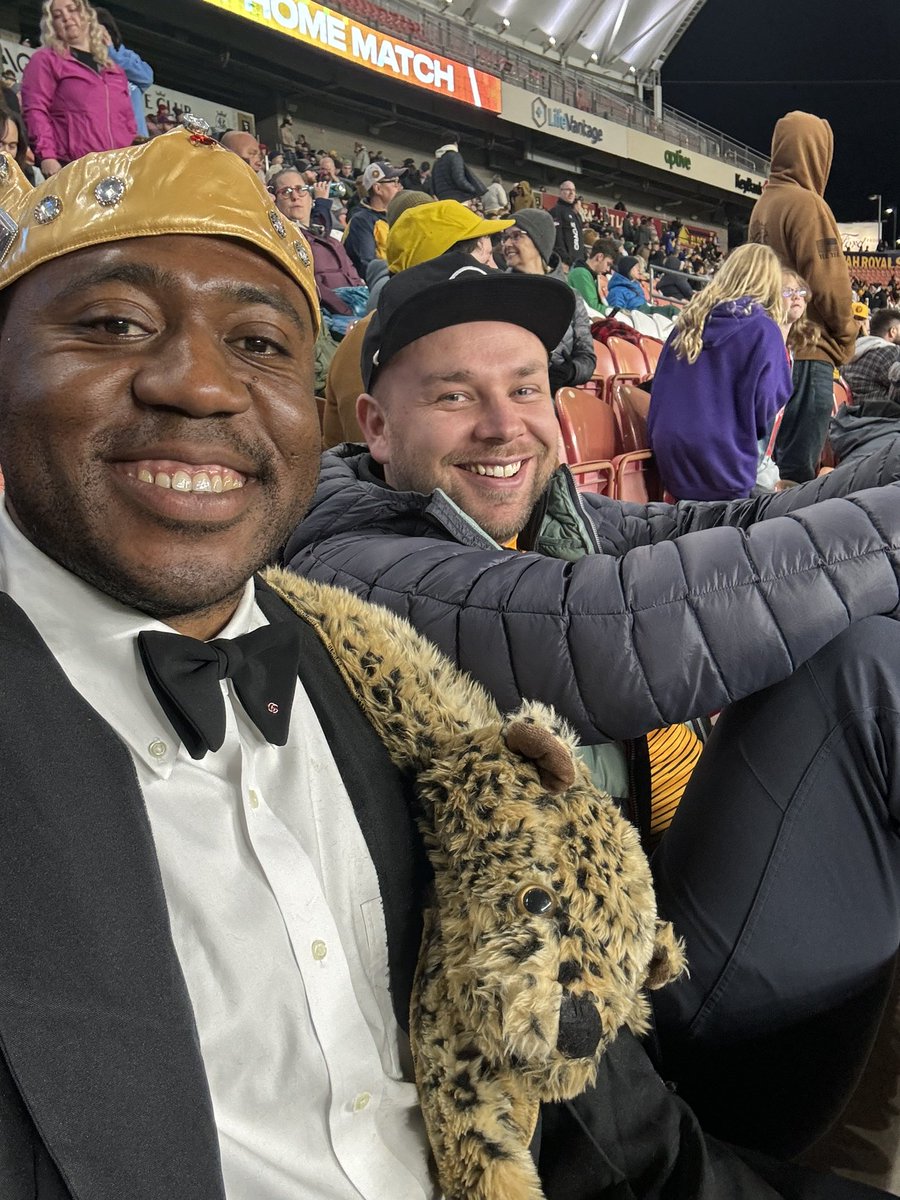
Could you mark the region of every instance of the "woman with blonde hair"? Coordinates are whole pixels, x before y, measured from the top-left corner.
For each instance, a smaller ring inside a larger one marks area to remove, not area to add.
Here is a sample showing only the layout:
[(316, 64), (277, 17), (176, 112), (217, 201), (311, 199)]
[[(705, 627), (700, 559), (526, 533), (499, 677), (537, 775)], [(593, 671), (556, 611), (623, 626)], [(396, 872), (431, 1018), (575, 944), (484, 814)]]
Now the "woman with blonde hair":
[(99, 22), (94, 8), (84, 0), (43, 0), (41, 22), (42, 46), (30, 59), (23, 72), (21, 90), (23, 116), (44, 176), (54, 175), (62, 166), (90, 152), (108, 150), (130, 145), (138, 135), (125, 72), (109, 58), (110, 38)]
[(676, 499), (723, 500), (749, 497), (755, 489), (760, 440), (766, 436), (776, 413), (792, 395), (791, 374), (781, 326), (784, 316), (782, 267), (772, 249), (758, 245), (744, 245), (732, 253), (709, 284), (680, 312), (672, 338), (663, 349), (653, 381), (648, 430), (664, 486)]

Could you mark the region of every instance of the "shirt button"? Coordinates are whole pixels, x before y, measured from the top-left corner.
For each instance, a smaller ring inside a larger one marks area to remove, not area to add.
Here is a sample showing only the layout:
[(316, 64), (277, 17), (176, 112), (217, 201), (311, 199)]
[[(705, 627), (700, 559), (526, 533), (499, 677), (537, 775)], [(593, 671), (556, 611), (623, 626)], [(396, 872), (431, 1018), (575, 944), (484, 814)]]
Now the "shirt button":
[(251, 788), (248, 795), (250, 807), (255, 810), (259, 807), (259, 798), (257, 792)]
[(151, 756), (158, 760), (160, 760), (165, 757), (168, 751), (168, 746), (164, 741), (157, 739), (150, 743), (148, 749)]
[(365, 1091), (356, 1096), (353, 1102), (353, 1112), (361, 1112), (367, 1107), (371, 1099), (371, 1095)]
[(317, 939), (312, 942), (311, 950), (314, 961), (323, 961), (327, 954), (327, 947), (325, 942), (321, 939)]

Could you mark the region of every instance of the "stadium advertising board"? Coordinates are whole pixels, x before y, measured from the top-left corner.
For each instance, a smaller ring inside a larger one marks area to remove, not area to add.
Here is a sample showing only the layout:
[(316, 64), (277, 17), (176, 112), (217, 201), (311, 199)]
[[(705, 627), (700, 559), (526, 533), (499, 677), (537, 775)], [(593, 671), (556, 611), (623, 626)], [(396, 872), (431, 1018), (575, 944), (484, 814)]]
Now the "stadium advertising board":
[(387, 77), (422, 88), (436, 94), (494, 112), (499, 112), (501, 105), (501, 83), (497, 77), (380, 32), (310, 0), (203, 0), (208, 4), (338, 57)]
[(628, 157), (635, 161), (663, 170), (682, 178), (688, 178), (729, 191), (733, 191), (753, 199), (762, 194), (764, 178), (736, 167), (732, 164), (669, 143), (657, 137), (634, 130), (627, 130)]
[[(153, 85), (144, 94), (145, 111), (150, 133), (163, 132), (178, 122), (182, 114), (191, 113), (208, 121), (213, 130), (218, 132), (227, 129), (236, 129), (255, 132), (255, 120), (253, 115), (201, 98), (167, 88)], [(12, 70), (18, 83), (29, 59), (36, 49), (0, 39), (0, 60), (3, 70)]]
[(591, 114), (567, 106), (513, 85), (503, 83), (501, 119), (521, 126), (623, 157), (627, 154), (627, 132), (624, 127), (597, 118)]
[(880, 240), (879, 228), (876, 220), (861, 222), (839, 222), (838, 226), (841, 236), (844, 253), (869, 253), (875, 251)]

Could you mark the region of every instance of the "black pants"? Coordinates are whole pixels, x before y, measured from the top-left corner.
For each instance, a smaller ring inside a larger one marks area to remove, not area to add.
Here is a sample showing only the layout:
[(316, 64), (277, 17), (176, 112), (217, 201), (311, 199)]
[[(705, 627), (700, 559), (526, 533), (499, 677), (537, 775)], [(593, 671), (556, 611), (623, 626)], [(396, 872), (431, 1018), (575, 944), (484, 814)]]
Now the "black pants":
[(786, 1157), (806, 1147), (838, 1115), (863, 1066), (882, 1015), (900, 939), (900, 623), (876, 616), (851, 627), (783, 682), (731, 706), (718, 721), (676, 815), (653, 859), (660, 912), (685, 937), (691, 976), (654, 995), (665, 1078), (673, 1079), (711, 1134)]
[(833, 407), (833, 369), (830, 363), (811, 361), (798, 361), (793, 366), (793, 392), (784, 412), (773, 455), (782, 478), (799, 483), (809, 481), (816, 476)]

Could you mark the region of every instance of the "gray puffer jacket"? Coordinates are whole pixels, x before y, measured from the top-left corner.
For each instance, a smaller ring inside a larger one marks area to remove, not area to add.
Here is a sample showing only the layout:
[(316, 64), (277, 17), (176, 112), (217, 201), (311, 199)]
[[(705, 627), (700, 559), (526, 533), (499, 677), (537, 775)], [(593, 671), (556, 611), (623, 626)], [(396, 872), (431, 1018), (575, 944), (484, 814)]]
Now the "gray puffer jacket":
[(535, 553), (501, 548), (439, 490), (430, 496), (386, 488), (364, 447), (344, 445), (323, 454), (321, 478), (311, 509), (287, 543), (284, 562), (299, 574), (340, 586), (400, 614), (487, 688), (502, 710), (512, 710), (526, 697), (553, 704), (588, 744), (637, 737), (654, 728), (704, 715), (786, 677), (851, 623), (877, 613), (896, 615), (900, 601), (900, 488), (877, 485), (900, 478), (900, 452), (852, 462), (818, 479), (779, 494), (743, 501), (639, 506), (576, 493), (569, 471), (560, 467), (519, 543)]
[[(573, 317), (563, 339), (550, 355), (550, 376), (551, 388), (554, 393), (561, 387), (577, 387), (591, 379), (596, 365), (596, 358), (591, 331), (591, 323), (583, 298), (575, 292), (575, 309)], [(550, 259), (550, 277), (556, 278), (565, 284), (566, 278), (559, 256), (554, 252)]]

